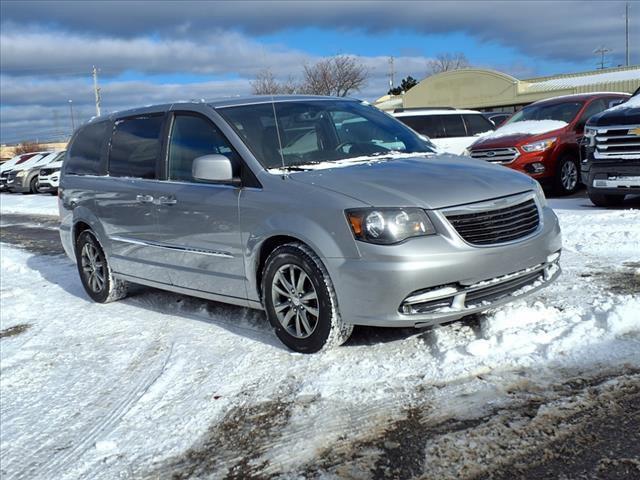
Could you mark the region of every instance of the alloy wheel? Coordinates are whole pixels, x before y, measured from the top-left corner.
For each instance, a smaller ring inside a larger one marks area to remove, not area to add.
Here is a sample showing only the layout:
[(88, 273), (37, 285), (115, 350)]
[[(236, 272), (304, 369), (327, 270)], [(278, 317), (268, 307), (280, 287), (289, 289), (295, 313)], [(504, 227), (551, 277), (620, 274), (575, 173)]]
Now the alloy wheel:
[(319, 317), (319, 306), (317, 293), (311, 280), (302, 268), (293, 264), (285, 264), (279, 268), (272, 280), (272, 297), (273, 305), (278, 321), (291, 336), (301, 339), (309, 337), (315, 331)]
[(81, 263), (82, 271), (86, 281), (86, 284), (96, 293), (101, 292), (105, 286), (105, 263), (100, 253), (96, 247), (89, 243), (85, 243), (81, 251)]
[(574, 189), (577, 183), (578, 177), (578, 171), (576, 166), (573, 161), (568, 161), (563, 164), (561, 171), (561, 180), (562, 184), (566, 191), (570, 191)]

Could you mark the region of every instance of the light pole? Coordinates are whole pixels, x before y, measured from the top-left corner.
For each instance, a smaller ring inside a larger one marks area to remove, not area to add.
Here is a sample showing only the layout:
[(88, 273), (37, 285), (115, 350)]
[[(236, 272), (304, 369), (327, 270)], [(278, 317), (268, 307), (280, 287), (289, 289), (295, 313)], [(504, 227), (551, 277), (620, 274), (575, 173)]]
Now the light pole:
[(72, 127), (72, 134), (74, 130), (75, 132), (75, 122), (73, 112), (73, 102), (70, 98), (68, 101), (70, 110), (71, 123)]

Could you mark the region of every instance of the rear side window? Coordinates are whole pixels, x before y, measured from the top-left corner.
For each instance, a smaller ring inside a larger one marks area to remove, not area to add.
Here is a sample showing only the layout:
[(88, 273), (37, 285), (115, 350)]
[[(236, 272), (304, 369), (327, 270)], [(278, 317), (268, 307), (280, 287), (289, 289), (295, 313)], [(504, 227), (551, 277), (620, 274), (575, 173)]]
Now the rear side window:
[(495, 126), (481, 114), (464, 114), (463, 117), (465, 121), (467, 128), (468, 136), (475, 135), (489, 131), (495, 130)]
[(173, 123), (169, 148), (169, 179), (196, 182), (192, 175), (192, 166), (194, 159), (205, 155), (218, 154), (226, 156), (234, 162), (238, 161), (236, 154), (228, 141), (215, 125), (203, 117), (192, 115), (184, 115), (178, 114)]
[(156, 178), (157, 166), (161, 151), (161, 135), (164, 117), (163, 115), (153, 115), (128, 118), (116, 121), (111, 143), (111, 148), (109, 158), (109, 175), (116, 177), (132, 177), (148, 179)]
[(67, 161), (66, 162), (66, 173), (82, 175), (105, 175), (105, 169), (102, 160), (102, 153), (108, 136), (110, 124), (109, 122), (99, 122), (101, 123), (90, 124), (83, 127), (78, 131), (70, 147)]
[(402, 116), (396, 118), (420, 134), (434, 139), (446, 137), (446, 135), (442, 121), (441, 116), (433, 115), (427, 115), (423, 116)]
[(446, 135), (446, 137), (462, 137), (467, 136), (466, 129), (462, 119), (462, 115), (443, 115), (442, 118)]

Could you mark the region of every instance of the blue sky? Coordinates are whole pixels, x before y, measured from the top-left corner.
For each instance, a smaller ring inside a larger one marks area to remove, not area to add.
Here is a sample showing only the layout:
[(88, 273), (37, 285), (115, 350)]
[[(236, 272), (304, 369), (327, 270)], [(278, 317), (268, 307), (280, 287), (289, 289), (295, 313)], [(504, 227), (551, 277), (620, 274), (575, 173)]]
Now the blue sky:
[[(78, 123), (88, 119), (94, 112), (90, 73), (92, 65), (99, 67), (104, 111), (175, 100), (243, 95), (251, 92), (250, 80), (267, 67), (278, 78), (299, 78), (305, 65), (336, 54), (355, 55), (369, 70), (369, 81), (357, 95), (370, 100), (387, 93), (389, 79), (389, 56), (395, 57), (396, 83), (407, 74), (421, 80), (426, 74), (428, 61), (440, 53), (464, 53), (473, 66), (496, 69), (521, 78), (594, 69), (598, 61), (592, 50), (603, 44), (612, 50), (607, 63), (612, 67), (624, 62), (624, 1), (560, 2), (459, 1), (455, 2), (351, 1), (244, 1), (240, 2), (168, 1), (4, 1), (0, 5), (1, 39), (0, 140), (4, 142), (69, 135), (68, 100), (73, 99)], [(640, 3), (632, 3), (631, 45), (640, 45)], [(632, 49), (631, 63), (640, 63), (640, 47)]]

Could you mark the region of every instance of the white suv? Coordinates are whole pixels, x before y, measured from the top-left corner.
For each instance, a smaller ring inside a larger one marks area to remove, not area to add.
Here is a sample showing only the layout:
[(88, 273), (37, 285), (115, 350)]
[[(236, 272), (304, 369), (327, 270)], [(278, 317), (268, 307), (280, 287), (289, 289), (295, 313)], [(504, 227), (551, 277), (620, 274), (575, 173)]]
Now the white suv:
[(64, 151), (59, 153), (59, 155), (55, 160), (39, 170), (38, 181), (38, 191), (41, 193), (46, 193), (57, 194), (57, 190), (59, 185), (60, 171), (62, 167), (65, 153)]
[(435, 109), (398, 109), (393, 112), (393, 116), (420, 134), (429, 138), (438, 148), (441, 153), (448, 153), (462, 155), (467, 147), (476, 141), (478, 136), (483, 133), (495, 130), (495, 125), (480, 112), (471, 110), (463, 110), (451, 108)]

